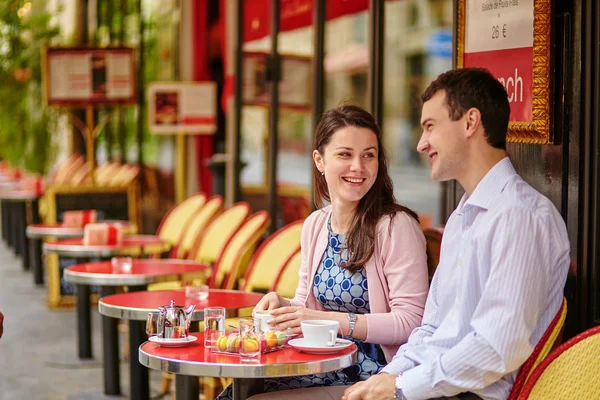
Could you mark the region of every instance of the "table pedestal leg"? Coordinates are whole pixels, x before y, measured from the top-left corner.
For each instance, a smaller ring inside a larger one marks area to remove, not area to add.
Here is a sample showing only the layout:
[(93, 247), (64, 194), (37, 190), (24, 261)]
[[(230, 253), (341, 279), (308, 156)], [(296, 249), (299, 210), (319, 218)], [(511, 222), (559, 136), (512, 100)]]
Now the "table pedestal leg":
[(26, 235), (26, 230), (29, 220), (31, 220), (30, 215), (30, 202), (23, 202), (19, 203), (19, 207), (20, 215), (18, 229), (19, 241), (21, 244), (22, 251), (22, 255), (23, 269), (27, 271), (31, 269), (30, 267), (30, 263), (29, 242)]
[[(103, 346), (104, 376), (104, 393), (107, 395), (120, 395), (121, 391), (120, 386), (119, 349), (118, 326), (118, 319), (106, 316), (102, 316)], [(116, 293), (116, 287), (101, 286), (101, 296), (105, 297)]]
[(259, 378), (233, 378), (233, 400), (245, 400), (249, 397), (264, 392), (264, 380)]
[(9, 245), (13, 250), (16, 255), (20, 255), (20, 250), (18, 246), (17, 233), (17, 215), (14, 202), (6, 202), (8, 209), (9, 207), (9, 212), (8, 219), (9, 223), (7, 228), (8, 232)]
[(9, 217), (9, 213), (8, 206), (6, 201), (0, 201), (0, 204), (2, 216), (2, 239), (6, 241), (7, 245), (8, 243), (8, 235)]
[(77, 285), (77, 307), (78, 329), (78, 336), (79, 358), (82, 359), (92, 359), (91, 317), (90, 308), (90, 287), (87, 285)]
[(199, 398), (199, 378), (194, 376), (190, 376), (175, 374), (175, 398), (177, 399), (190, 400)]
[(31, 265), (33, 266), (33, 271), (34, 283), (37, 285), (44, 285), (44, 272), (42, 256), (42, 243), (41, 239), (31, 239), (29, 243)]
[[(129, 327), (130, 369), (130, 399), (140, 399), (144, 400), (149, 399), (150, 395), (149, 384), (149, 370), (139, 362), (139, 348), (141, 344), (147, 340), (147, 336), (145, 332), (145, 321), (141, 321), (129, 320)], [(128, 292), (144, 291), (148, 288), (144, 285), (138, 286), (128, 286)]]
[(149, 372), (146, 367), (139, 363), (139, 346), (146, 340), (145, 333), (145, 322), (130, 320), (129, 325), (130, 367), (130, 398), (133, 399), (147, 400), (150, 396), (149, 383)]

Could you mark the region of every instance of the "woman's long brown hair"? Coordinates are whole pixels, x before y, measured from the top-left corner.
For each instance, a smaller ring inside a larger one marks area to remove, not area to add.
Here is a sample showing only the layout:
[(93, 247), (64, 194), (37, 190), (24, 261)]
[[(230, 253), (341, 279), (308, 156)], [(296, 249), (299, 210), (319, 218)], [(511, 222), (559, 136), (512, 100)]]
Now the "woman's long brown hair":
[[(418, 217), (416, 213), (406, 207), (400, 205), (396, 202), (393, 192), (393, 184), (388, 172), (388, 166), (387, 155), (382, 146), (381, 131), (372, 115), (358, 106), (350, 105), (342, 105), (324, 112), (316, 130), (314, 140), (314, 148), (324, 157), (324, 147), (327, 146), (335, 132), (345, 127), (355, 127), (366, 128), (372, 131), (376, 136), (378, 144), (378, 174), (372, 187), (359, 202), (353, 216), (350, 227), (345, 238), (345, 246), (348, 251), (349, 259), (344, 268), (352, 272), (360, 270), (373, 255), (376, 235), (376, 228), (381, 216), (390, 215), (392, 219), (398, 211), (402, 211), (407, 213), (418, 221)], [(322, 208), (324, 200), (330, 202), (330, 196), (325, 178), (313, 164), (314, 202), (317, 208)]]

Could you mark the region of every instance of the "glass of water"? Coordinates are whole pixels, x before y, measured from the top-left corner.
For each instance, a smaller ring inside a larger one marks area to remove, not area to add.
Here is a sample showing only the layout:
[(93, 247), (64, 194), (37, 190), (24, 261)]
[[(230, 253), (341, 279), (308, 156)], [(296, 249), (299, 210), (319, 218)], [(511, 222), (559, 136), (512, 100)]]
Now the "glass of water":
[(217, 348), (217, 342), (219, 337), (225, 334), (225, 307), (211, 307), (209, 308), (204, 308), (204, 344), (206, 348)]
[(240, 336), (240, 347), (239, 352), (241, 361), (250, 362), (256, 362), (260, 360), (261, 352), (260, 321), (261, 320), (250, 318), (239, 318)]
[(133, 262), (132, 257), (113, 257), (111, 260), (111, 264), (113, 273), (131, 273), (132, 269), (132, 266)]

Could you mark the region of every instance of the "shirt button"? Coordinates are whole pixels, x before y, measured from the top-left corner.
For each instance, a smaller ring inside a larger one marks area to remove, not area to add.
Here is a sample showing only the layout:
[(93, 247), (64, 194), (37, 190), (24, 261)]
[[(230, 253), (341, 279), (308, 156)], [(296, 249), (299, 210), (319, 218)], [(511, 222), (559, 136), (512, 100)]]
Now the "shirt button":
[(467, 231), (470, 227), (470, 225), (466, 225), (465, 228)]

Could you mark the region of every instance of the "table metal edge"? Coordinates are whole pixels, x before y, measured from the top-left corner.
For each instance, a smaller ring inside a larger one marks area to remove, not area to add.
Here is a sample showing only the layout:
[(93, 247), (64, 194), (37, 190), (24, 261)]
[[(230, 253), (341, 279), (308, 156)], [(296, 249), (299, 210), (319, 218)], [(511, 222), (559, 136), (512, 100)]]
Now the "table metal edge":
[(110, 274), (90, 273), (78, 272), (75, 273), (67, 269), (64, 270), (64, 277), (66, 281), (77, 284), (105, 286), (129, 286), (144, 285), (156, 282), (161, 277), (165, 275), (156, 275), (124, 274), (120, 275)]
[[(278, 364), (249, 364), (245, 365), (241, 364), (227, 364), (203, 363), (158, 357), (147, 353), (142, 348), (143, 344), (139, 347), (138, 354), (138, 361), (147, 368), (189, 376), (203, 376), (218, 377), (241, 378), (271, 378), (303, 375), (329, 372), (345, 368), (355, 364), (357, 357), (357, 348), (355, 344), (352, 352), (331, 359), (314, 361), (300, 363)], [(255, 366), (251, 371), (247, 366)]]

